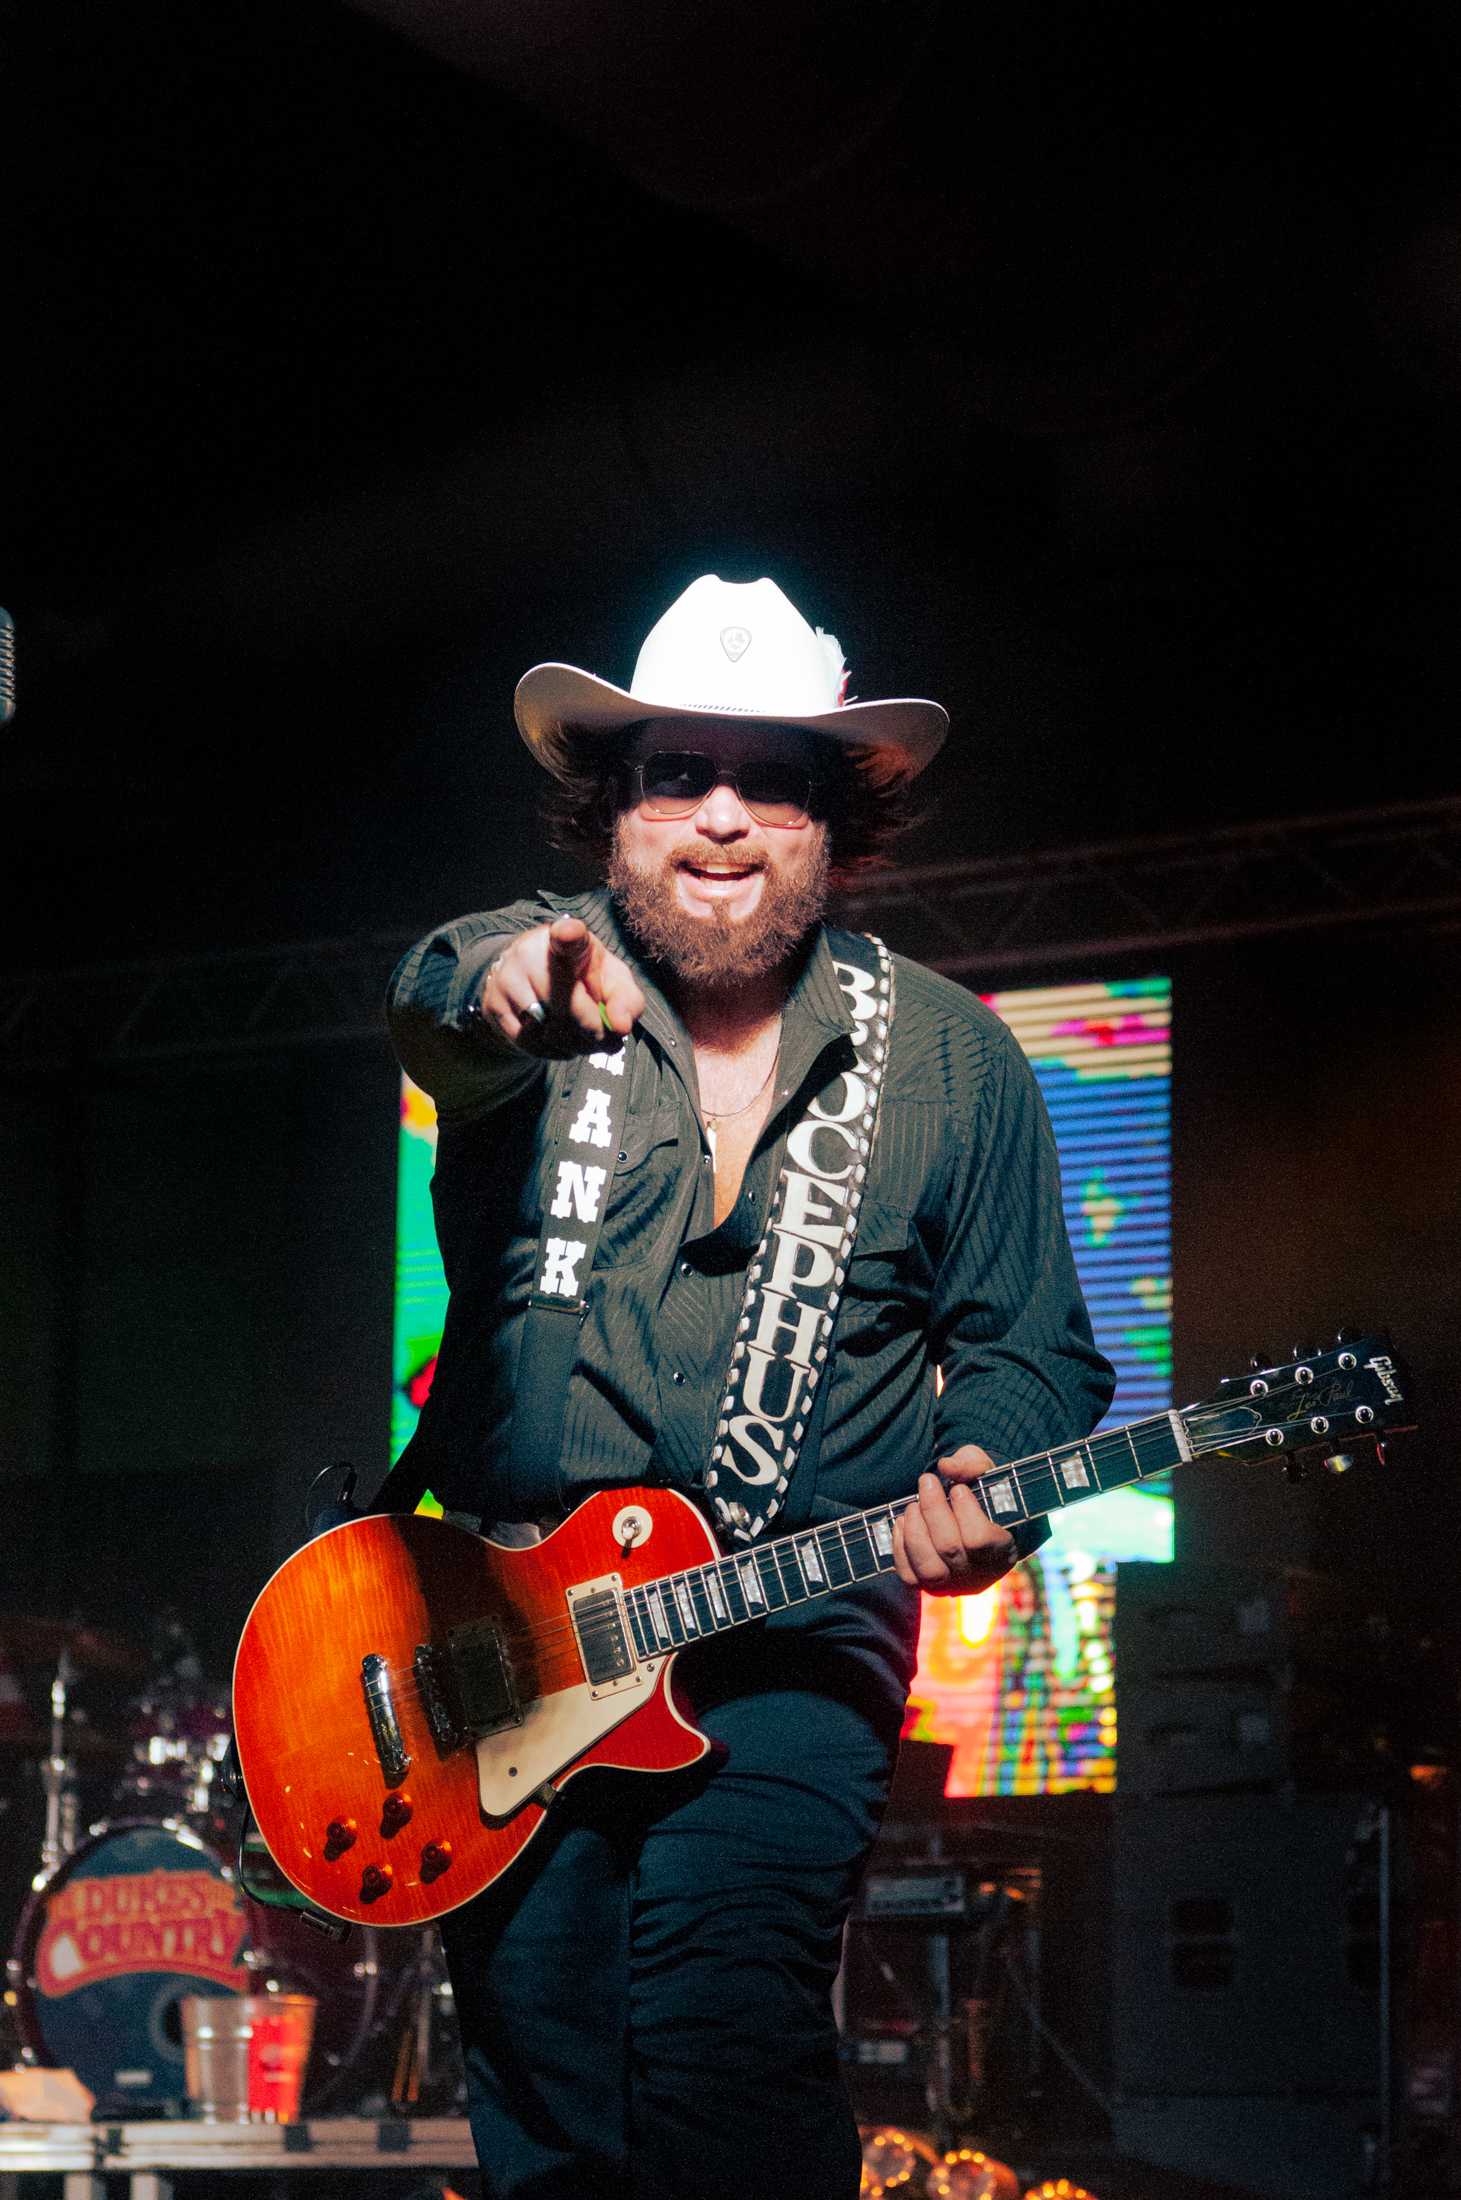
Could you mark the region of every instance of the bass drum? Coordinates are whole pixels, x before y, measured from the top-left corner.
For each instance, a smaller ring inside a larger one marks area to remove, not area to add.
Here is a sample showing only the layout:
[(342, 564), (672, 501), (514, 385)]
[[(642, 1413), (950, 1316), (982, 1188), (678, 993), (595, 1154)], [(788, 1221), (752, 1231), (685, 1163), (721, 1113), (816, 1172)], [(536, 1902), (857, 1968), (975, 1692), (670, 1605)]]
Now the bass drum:
[(72, 2069), (96, 2097), (98, 2115), (186, 2112), (181, 2006), (184, 1996), (256, 1992), (264, 1981), (315, 1996), (318, 2005), (303, 2106), (315, 2113), (349, 2092), (349, 2078), (372, 2034), (380, 1983), (378, 1936), (364, 1927), (339, 1944), (318, 1937), (297, 1915), (246, 1902), (227, 1863), (197, 1833), (173, 1820), (124, 1819), (96, 1824), (82, 1844), (37, 1885), (22, 1914), (8, 1970), (26, 2059)]

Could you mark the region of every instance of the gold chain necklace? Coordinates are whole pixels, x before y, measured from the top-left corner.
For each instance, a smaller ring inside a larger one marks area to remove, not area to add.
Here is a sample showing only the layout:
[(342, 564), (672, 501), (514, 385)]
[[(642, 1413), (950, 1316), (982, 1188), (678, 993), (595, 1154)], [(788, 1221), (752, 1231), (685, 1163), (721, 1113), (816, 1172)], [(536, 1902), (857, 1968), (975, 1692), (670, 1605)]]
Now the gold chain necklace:
[(720, 1124), (745, 1114), (762, 1097), (774, 1073), (779, 1057), (782, 1029), (782, 1019), (778, 1019), (775, 1045), (766, 1072), (757, 1088), (746, 1101), (731, 1109), (712, 1109), (702, 1102), (708, 1143), (713, 1157), (717, 1151), (717, 1131)]

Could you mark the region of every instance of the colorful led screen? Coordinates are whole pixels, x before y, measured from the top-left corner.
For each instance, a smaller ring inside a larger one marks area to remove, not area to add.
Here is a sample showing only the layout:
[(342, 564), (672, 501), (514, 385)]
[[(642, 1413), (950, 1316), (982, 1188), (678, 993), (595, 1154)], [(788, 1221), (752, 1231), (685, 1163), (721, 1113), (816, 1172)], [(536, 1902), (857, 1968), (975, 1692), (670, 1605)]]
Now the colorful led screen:
[[(1172, 1549), (1171, 1499), (1164, 1481), (1110, 1493), (1054, 1517), (1051, 1540), (1037, 1557), (983, 1597), (927, 1601), (910, 1730), (954, 1745), (948, 1792), (955, 1795), (1026, 1794), (1115, 1785), (1115, 1724), (1111, 1637), (1115, 1566), (1120, 1559), (1168, 1560)], [(1170, 1405), (1170, 986), (1165, 977), (998, 992), (984, 997), (1015, 1033), (1034, 1068), (1053, 1121), (1060, 1152), (1067, 1222), (1098, 1341), (1117, 1369), (1118, 1385), (1108, 1425), (1119, 1425)], [(404, 1080), (398, 1176), (392, 1458), (411, 1434), (431, 1379), (447, 1298), (431, 1224), (430, 1189), (436, 1121), (430, 1098)]]

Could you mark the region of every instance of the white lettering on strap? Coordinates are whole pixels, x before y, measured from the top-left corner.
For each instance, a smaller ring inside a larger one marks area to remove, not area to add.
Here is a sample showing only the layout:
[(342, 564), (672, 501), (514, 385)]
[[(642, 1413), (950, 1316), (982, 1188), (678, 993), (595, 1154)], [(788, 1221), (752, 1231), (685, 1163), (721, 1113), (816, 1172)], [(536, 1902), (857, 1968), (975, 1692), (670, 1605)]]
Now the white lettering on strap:
[(583, 1105), (568, 1133), (571, 1142), (605, 1148), (611, 1144), (610, 1095), (600, 1087), (590, 1087), (585, 1096)]
[[(892, 959), (875, 940), (876, 977), (840, 960), (836, 967), (853, 1025), (853, 1064), (840, 1070), (788, 1132), (785, 1162), (770, 1225), (752, 1266), (706, 1480), (718, 1524), (744, 1543), (756, 1538), (783, 1504), (798, 1454), (814, 1423), (815, 1386), (828, 1375), (828, 1340), (843, 1293), (876, 1123), (893, 1005)], [(749, 1509), (716, 1486), (724, 1478), (760, 1493)], [(821, 1574), (818, 1546), (797, 1545), (808, 1580)]]
[(838, 960), (835, 966), (844, 993), (852, 996), (851, 1011), (854, 1017), (853, 1043), (859, 1050), (865, 1045), (877, 1012), (877, 987), (871, 974), (847, 962)]
[[(780, 1475), (779, 1454), (784, 1443), (784, 1430), (742, 1413), (731, 1420), (727, 1433), (731, 1440), (756, 1463), (749, 1468), (738, 1459), (726, 1458), (740, 1482), (754, 1486), (774, 1483)], [(759, 1439), (764, 1436), (765, 1446)]]
[(777, 1226), (780, 1231), (835, 1247), (839, 1244), (844, 1224), (839, 1208), (845, 1210), (849, 1194), (841, 1185), (826, 1183), (797, 1171), (789, 1171)]
[(819, 1135), (839, 1139), (855, 1153), (858, 1141), (855, 1127), (851, 1130), (841, 1123), (820, 1120), (809, 1113), (789, 1134), (787, 1142), (788, 1157), (799, 1168), (821, 1179), (839, 1183), (851, 1175), (854, 1164), (852, 1158), (839, 1170), (817, 1160), (814, 1142)]
[[(809, 1368), (812, 1362), (812, 1352), (821, 1318), (821, 1309), (815, 1305), (798, 1306), (787, 1294), (767, 1288), (763, 1295), (754, 1336), (748, 1349), (785, 1357), (798, 1367)], [(777, 1341), (784, 1334), (792, 1339), (789, 1350), (780, 1348)], [(788, 1316), (787, 1308), (794, 1308), (794, 1312)]]
[(544, 1242), (544, 1266), (539, 1288), (542, 1294), (576, 1299), (579, 1289), (575, 1271), (577, 1262), (586, 1250), (586, 1241), (549, 1237)]
[(556, 1188), (550, 1211), (554, 1217), (566, 1218), (575, 1213), (580, 1221), (591, 1223), (597, 1220), (602, 1192), (607, 1179), (607, 1171), (600, 1166), (564, 1160), (559, 1162)]
[(779, 1223), (774, 1226), (777, 1241), (767, 1288), (786, 1294), (792, 1294), (799, 1290), (821, 1290), (831, 1281), (835, 1270), (834, 1252), (826, 1246), (785, 1230)]
[[(749, 1366), (744, 1389), (744, 1401), (748, 1416), (764, 1423), (786, 1423), (799, 1408), (806, 1372), (805, 1366), (753, 1346), (748, 1351)], [(768, 1404), (765, 1398), (766, 1378), (769, 1371), (778, 1367), (785, 1368), (788, 1378), (784, 1403), (778, 1407)]]
[(826, 1124), (844, 1124), (862, 1116), (868, 1103), (865, 1079), (850, 1071), (841, 1078), (842, 1098), (836, 1107), (831, 1106), (826, 1095), (819, 1096), (811, 1102), (808, 1113), (820, 1122)]

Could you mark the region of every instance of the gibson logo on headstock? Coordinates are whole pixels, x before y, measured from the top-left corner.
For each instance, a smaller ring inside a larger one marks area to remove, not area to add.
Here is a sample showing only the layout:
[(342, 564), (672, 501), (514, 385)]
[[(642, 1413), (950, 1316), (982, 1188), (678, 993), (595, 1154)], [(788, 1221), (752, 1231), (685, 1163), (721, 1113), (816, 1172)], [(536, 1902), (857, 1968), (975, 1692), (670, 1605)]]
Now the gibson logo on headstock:
[(1395, 1404), (1403, 1404), (1403, 1395), (1396, 1379), (1393, 1360), (1389, 1356), (1378, 1355), (1366, 1360), (1365, 1365), (1376, 1373), (1385, 1389), (1388, 1401)]

